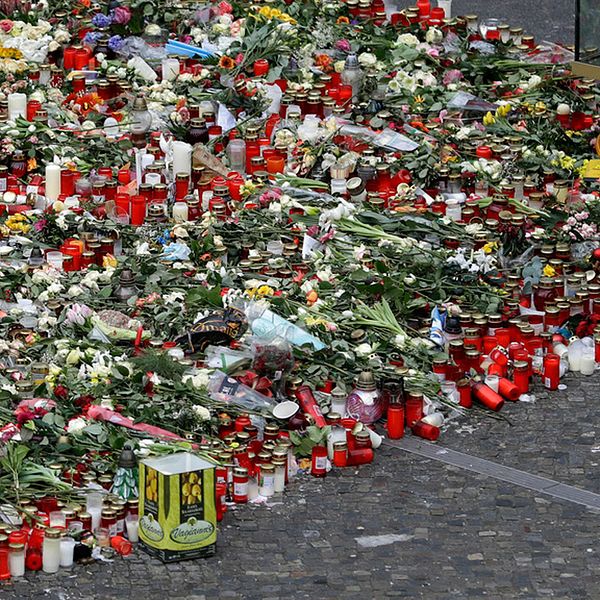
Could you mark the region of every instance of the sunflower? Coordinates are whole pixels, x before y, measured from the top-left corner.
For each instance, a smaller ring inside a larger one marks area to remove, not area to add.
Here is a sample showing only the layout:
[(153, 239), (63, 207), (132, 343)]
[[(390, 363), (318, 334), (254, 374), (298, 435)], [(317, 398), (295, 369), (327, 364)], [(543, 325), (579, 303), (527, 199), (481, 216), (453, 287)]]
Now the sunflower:
[(230, 70), (234, 68), (235, 67), (235, 63), (234, 59), (228, 56), (224, 55), (220, 58), (218, 65), (219, 67), (223, 69)]

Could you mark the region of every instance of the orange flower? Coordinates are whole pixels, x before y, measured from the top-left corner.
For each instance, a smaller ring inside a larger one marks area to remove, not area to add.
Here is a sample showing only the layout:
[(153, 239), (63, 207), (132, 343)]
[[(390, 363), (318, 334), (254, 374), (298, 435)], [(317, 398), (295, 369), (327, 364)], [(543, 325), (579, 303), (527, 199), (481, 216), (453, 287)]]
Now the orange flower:
[(228, 56), (224, 55), (220, 58), (218, 65), (219, 67), (223, 69), (230, 70), (234, 68), (235, 67), (235, 63), (234, 59)]
[(90, 92), (79, 96), (75, 100), (75, 104), (80, 107), (79, 112), (81, 115), (86, 116), (90, 113), (96, 110), (96, 107), (103, 104), (104, 100), (95, 92)]
[(311, 306), (316, 303), (319, 298), (318, 293), (314, 290), (312, 290), (306, 294), (306, 297), (307, 303), (310, 307)]
[(349, 18), (344, 16), (339, 16), (336, 22), (338, 24), (348, 24), (350, 23)]
[(326, 72), (330, 71), (332, 68), (332, 64), (333, 62), (331, 57), (325, 54), (318, 54), (315, 58), (315, 65), (323, 71)]
[(29, 158), (27, 162), (27, 171), (29, 172), (35, 170), (37, 167), (37, 162), (35, 158)]

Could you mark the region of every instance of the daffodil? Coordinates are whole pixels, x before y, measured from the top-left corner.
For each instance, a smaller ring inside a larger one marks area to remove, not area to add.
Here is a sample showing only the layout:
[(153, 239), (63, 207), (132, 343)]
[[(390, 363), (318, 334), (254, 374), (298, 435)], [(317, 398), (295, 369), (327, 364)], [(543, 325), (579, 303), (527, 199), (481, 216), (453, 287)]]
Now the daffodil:
[(543, 269), (543, 275), (547, 277), (554, 277), (556, 276), (556, 272), (554, 268), (550, 265), (546, 265)]

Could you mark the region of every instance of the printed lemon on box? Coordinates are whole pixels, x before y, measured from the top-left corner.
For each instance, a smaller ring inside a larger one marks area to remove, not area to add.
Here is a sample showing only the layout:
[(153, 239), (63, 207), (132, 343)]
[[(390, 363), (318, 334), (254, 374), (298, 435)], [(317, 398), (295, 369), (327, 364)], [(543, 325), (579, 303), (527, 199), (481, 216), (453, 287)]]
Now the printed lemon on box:
[(165, 562), (170, 562), (212, 555), (216, 549), (216, 516), (214, 464), (190, 453), (179, 453), (164, 457), (144, 460), (140, 464), (140, 519), (139, 524), (140, 538), (145, 548), (149, 553)]

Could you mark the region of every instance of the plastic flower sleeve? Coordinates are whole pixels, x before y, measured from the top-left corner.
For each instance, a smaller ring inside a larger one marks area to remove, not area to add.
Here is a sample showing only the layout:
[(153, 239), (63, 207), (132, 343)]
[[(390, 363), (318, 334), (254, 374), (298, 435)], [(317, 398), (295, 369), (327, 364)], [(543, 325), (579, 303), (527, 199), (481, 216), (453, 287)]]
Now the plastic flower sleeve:
[(245, 410), (257, 412), (266, 411), (271, 411), (276, 404), (274, 400), (259, 393), (247, 386), (230, 377), (221, 371), (216, 371), (209, 379), (208, 389), (210, 397), (216, 401), (236, 406)]
[(246, 363), (250, 363), (253, 359), (253, 353), (248, 350), (234, 350), (226, 347), (210, 345), (205, 349), (205, 362), (208, 367), (213, 368), (217, 368), (226, 372), (236, 370), (242, 367)]
[(306, 345), (311, 345), (316, 352), (323, 349), (327, 346), (317, 338), (304, 330), (255, 302), (246, 303), (245, 312), (249, 323), (253, 333), (259, 337), (272, 339), (278, 336), (283, 338), (293, 345), (300, 347)]

